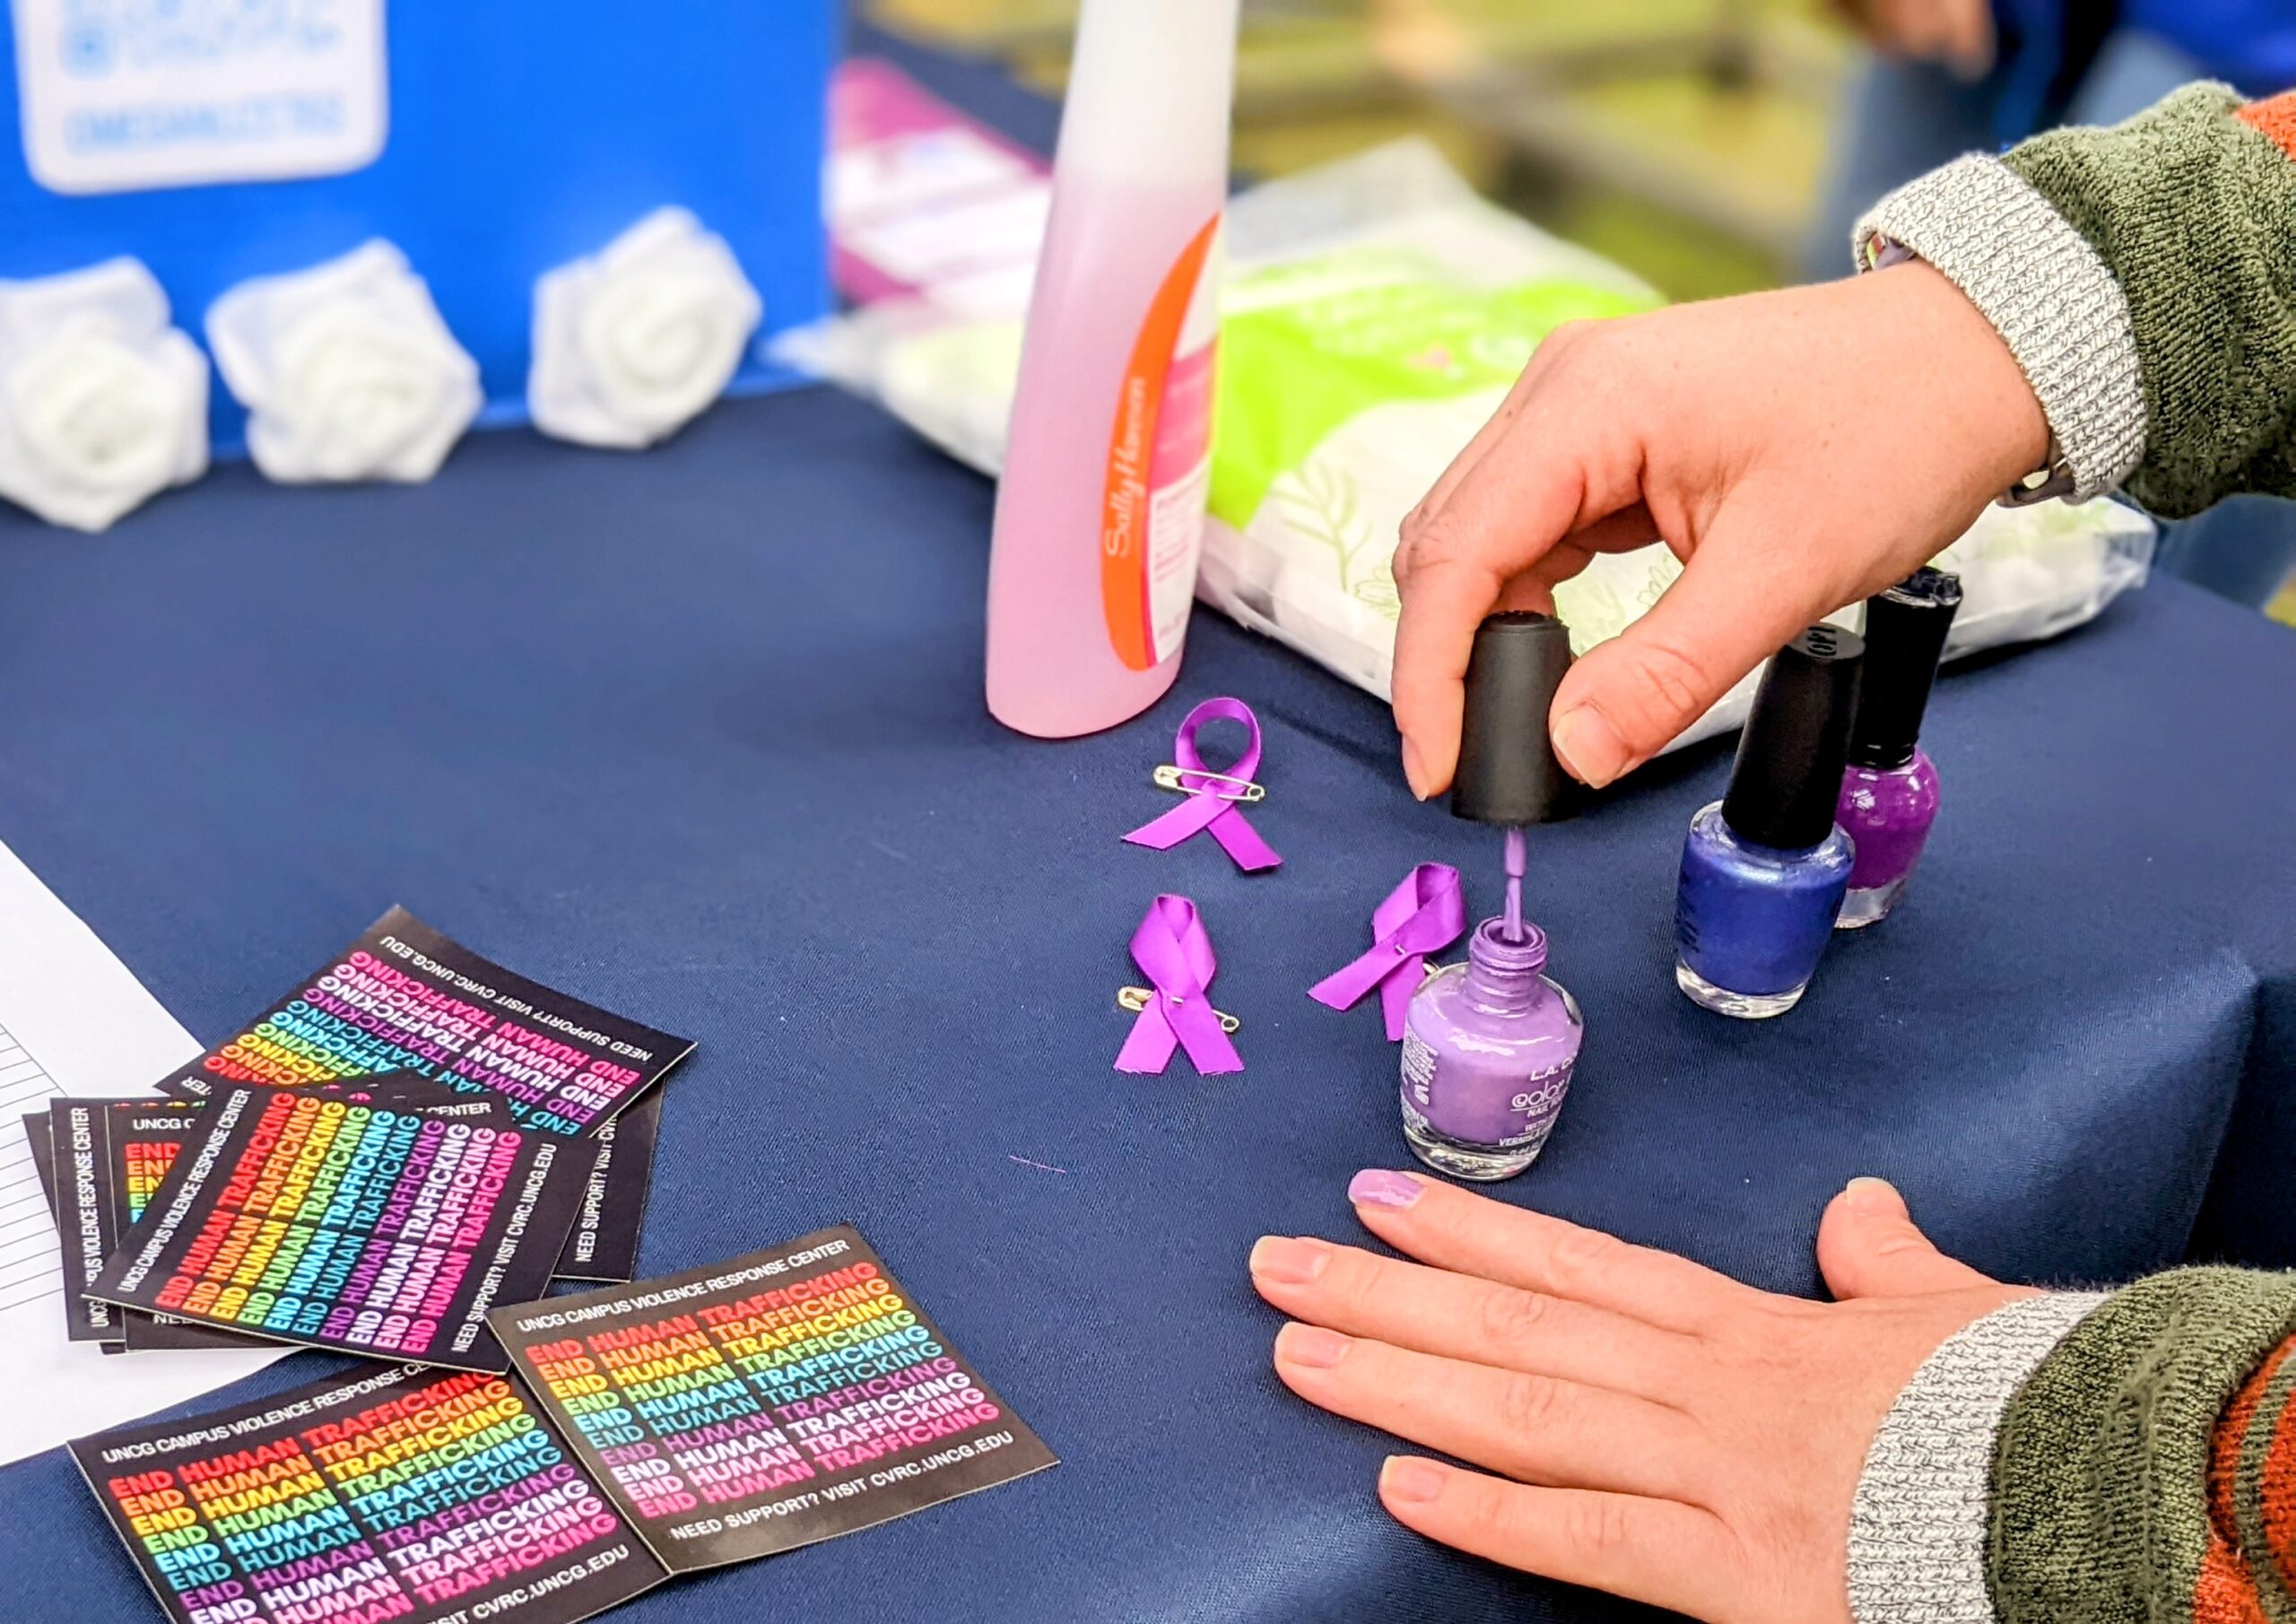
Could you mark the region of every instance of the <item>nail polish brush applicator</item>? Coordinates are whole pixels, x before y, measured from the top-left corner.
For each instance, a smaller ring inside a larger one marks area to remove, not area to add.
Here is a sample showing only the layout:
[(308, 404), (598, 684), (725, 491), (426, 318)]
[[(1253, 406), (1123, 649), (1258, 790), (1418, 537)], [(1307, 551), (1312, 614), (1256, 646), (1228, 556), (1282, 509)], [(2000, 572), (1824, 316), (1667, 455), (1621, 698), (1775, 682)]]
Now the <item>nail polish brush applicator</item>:
[(1521, 936), (1520, 891), (1526, 864), (1525, 826), (1565, 818), (1576, 810), (1576, 786), (1552, 750), (1547, 721), (1554, 696), (1572, 661), (1568, 628), (1557, 618), (1531, 612), (1507, 612), (1488, 616), (1475, 632), (1466, 673), (1462, 736), (1450, 805), (1456, 817), (1504, 827), (1508, 887), (1507, 934), (1511, 941)]
[(1504, 916), (1484, 920), (1470, 934), (1467, 960), (1436, 970), (1421, 986), (1409, 1005), (1401, 1056), (1401, 1106), (1406, 1143), (1425, 1164), (1458, 1178), (1490, 1181), (1512, 1177), (1530, 1167), (1555, 1127), (1583, 1038), (1583, 1020), (1570, 994), (1544, 976), (1548, 944), (1543, 930), (1522, 917), (1521, 887), (1526, 864), (1525, 826), (1563, 817), (1574, 809), (1575, 786), (1554, 756), (1548, 736), (1549, 708), (1571, 658), (1567, 627), (1549, 615), (1518, 612), (1492, 615), (1476, 630), (1467, 670), (1461, 747), (1451, 801), (1455, 816), (1504, 828), (1508, 899)]

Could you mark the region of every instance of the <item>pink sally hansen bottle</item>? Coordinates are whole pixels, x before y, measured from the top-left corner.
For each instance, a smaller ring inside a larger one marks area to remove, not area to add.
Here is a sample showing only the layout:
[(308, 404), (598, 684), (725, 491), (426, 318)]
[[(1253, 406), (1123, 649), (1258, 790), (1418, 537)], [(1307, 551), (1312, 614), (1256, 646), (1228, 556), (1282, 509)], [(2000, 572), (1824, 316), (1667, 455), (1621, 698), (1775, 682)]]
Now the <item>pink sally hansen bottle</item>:
[(1176, 680), (1191, 611), (1208, 493), (1221, 258), (1239, 0), (1084, 0), (1057, 153), (1051, 218), (1036, 278), (996, 517), (987, 604), (987, 705), (999, 722), (1048, 739), (1089, 734), (1122, 723), (1156, 702)]
[(1576, 787), (1553, 755), (1548, 735), (1549, 708), (1570, 659), (1568, 629), (1552, 616), (1509, 612), (1486, 618), (1475, 636), (1467, 673), (1462, 743), (1451, 803), (1454, 815), (1505, 828), (1506, 908), (1502, 916), (1483, 921), (1469, 936), (1467, 961), (1439, 969), (1423, 983), (1409, 1005), (1401, 1060), (1401, 1107), (1406, 1142), (1423, 1163), (1457, 1178), (1491, 1182), (1526, 1171), (1545, 1146), (1568, 1093), (1584, 1036), (1584, 1020), (1571, 994), (1544, 975), (1549, 944), (1543, 930), (1523, 919), (1521, 887), (1527, 864), (1524, 825), (1565, 817), (1574, 809)]

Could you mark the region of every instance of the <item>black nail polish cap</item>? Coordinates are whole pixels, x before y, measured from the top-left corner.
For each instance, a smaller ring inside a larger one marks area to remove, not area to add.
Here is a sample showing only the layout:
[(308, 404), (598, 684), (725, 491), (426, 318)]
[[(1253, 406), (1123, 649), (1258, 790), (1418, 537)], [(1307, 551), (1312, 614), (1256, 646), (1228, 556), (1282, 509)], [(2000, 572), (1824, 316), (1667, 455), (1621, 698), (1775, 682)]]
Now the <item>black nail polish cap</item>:
[(1828, 624), (1807, 628), (1773, 656), (1761, 679), (1743, 734), (1722, 807), (1725, 822), (1744, 841), (1783, 850), (1804, 850), (1825, 841), (1834, 824), (1865, 651), (1862, 638)]
[(1556, 821), (1577, 811), (1578, 787), (1552, 752), (1548, 716), (1556, 691), (1572, 660), (1568, 627), (1555, 617), (1531, 612), (1506, 612), (1485, 617), (1474, 635), (1466, 673), (1462, 738), (1451, 802), (1454, 816), (1489, 824), (1513, 826)]
[(1904, 581), (1867, 600), (1865, 636), (1866, 654), (1848, 754), (1851, 765), (1891, 771), (1911, 760), (1950, 628), (1963, 596), (1958, 576), (1926, 567)]

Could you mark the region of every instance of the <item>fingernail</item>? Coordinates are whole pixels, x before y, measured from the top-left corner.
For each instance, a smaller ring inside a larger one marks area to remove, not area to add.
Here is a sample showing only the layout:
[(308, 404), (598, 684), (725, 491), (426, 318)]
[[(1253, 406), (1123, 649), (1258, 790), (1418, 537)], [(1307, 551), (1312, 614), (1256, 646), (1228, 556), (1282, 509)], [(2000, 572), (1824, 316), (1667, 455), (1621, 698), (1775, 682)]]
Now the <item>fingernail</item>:
[(1335, 1366), (1347, 1354), (1351, 1340), (1339, 1333), (1320, 1327), (1292, 1323), (1282, 1329), (1275, 1342), (1275, 1352), (1279, 1360), (1311, 1368), (1326, 1368)]
[(1355, 1175), (1348, 1185), (1347, 1194), (1352, 1203), (1371, 1205), (1397, 1210), (1408, 1208), (1420, 1199), (1424, 1187), (1419, 1181), (1405, 1174), (1381, 1169), (1365, 1169)]
[(1384, 1463), (1379, 1480), (1380, 1490), (1387, 1498), (1413, 1503), (1424, 1503), (1435, 1499), (1442, 1490), (1448, 1469), (1421, 1457), (1388, 1456)]
[(1252, 1275), (1276, 1283), (1308, 1284), (1318, 1279), (1328, 1264), (1329, 1248), (1320, 1242), (1270, 1236), (1260, 1238), (1251, 1252), (1249, 1265)]
[(1424, 802), (1428, 797), (1428, 791), (1424, 786), (1426, 780), (1416, 744), (1406, 737), (1402, 743), (1402, 760), (1406, 781), (1415, 799)]
[(1629, 763), (1629, 749), (1605, 715), (1596, 705), (1585, 704), (1573, 708), (1554, 723), (1552, 732), (1553, 746), (1567, 769), (1591, 787), (1601, 788), (1618, 777)]
[(1894, 1217), (1901, 1215), (1906, 1210), (1902, 1195), (1887, 1181), (1876, 1177), (1860, 1177), (1850, 1179), (1843, 1191), (1845, 1205), (1853, 1211), (1870, 1216)]

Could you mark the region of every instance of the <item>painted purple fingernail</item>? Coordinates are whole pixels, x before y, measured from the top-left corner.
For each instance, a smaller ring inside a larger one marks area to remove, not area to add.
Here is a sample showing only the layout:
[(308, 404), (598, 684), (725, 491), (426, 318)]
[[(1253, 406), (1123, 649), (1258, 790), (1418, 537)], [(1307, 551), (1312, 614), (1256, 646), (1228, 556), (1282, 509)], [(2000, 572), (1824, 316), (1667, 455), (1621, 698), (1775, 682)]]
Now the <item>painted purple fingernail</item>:
[(1350, 1183), (1347, 1193), (1351, 1203), (1399, 1210), (1410, 1207), (1421, 1197), (1424, 1187), (1421, 1182), (1407, 1175), (1385, 1169), (1365, 1169), (1355, 1175)]

